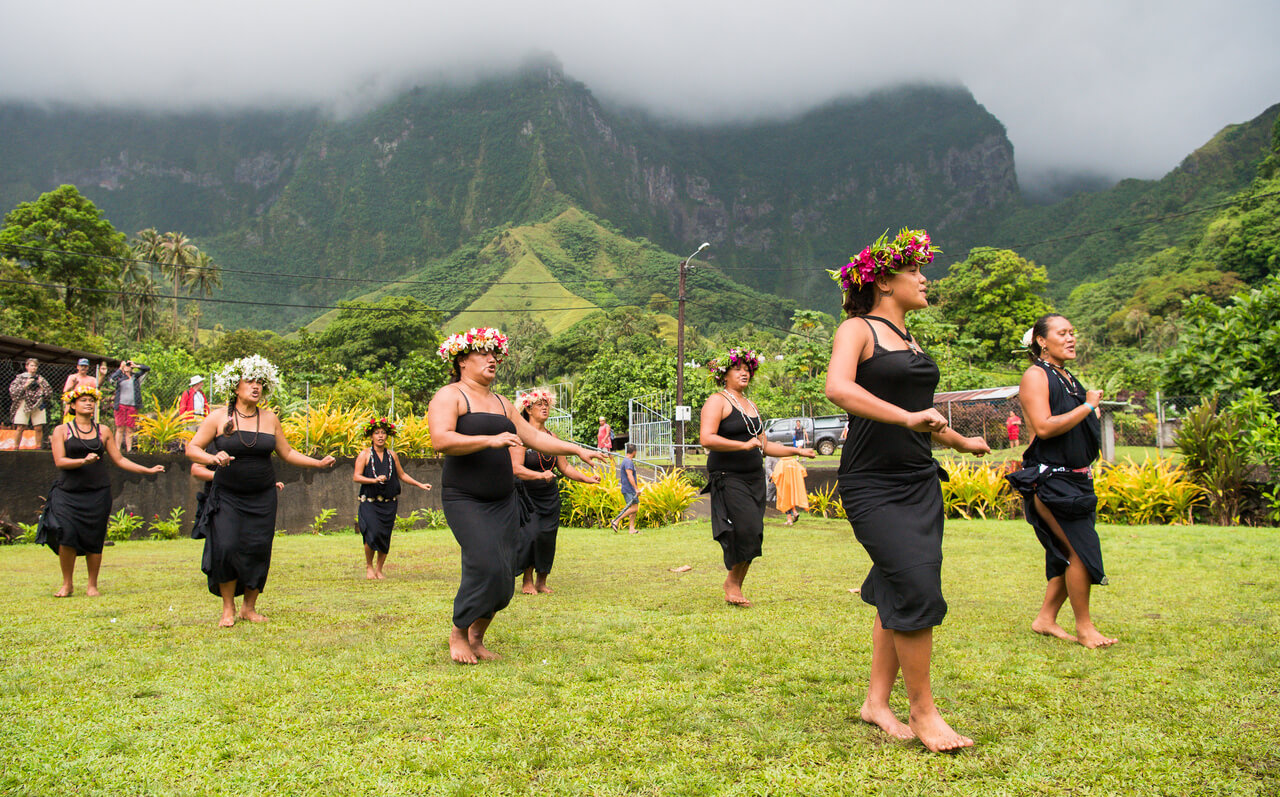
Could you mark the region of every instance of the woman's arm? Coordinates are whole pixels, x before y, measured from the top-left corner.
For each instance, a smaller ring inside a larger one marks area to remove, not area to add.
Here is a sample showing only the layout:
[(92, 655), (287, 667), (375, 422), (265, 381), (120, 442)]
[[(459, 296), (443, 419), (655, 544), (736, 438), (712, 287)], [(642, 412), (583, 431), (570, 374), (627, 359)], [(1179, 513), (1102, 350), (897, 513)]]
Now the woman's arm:
[(720, 422), (729, 414), (730, 408), (727, 400), (718, 392), (708, 397), (700, 412), (699, 437), (699, 445), (710, 451), (729, 452), (746, 451), (763, 446), (760, 438), (754, 438), (744, 441), (731, 440), (718, 434)]
[(509, 450), (514, 476), (523, 481), (549, 481), (554, 478), (554, 473), (550, 471), (536, 471), (526, 467), (524, 464), (525, 446), (510, 446)]
[(67, 457), (65, 451), (65, 439), (69, 433), (65, 424), (56, 427), (51, 437), (51, 448), (55, 465), (58, 469), (69, 470), (78, 468), (96, 461), (99, 459), (98, 454), (90, 452), (86, 457), (75, 459)]
[(354, 468), (353, 481), (360, 484), (371, 484), (382, 483), (379, 479), (364, 476), (363, 472), (367, 464), (370, 454), (370, 449), (365, 449), (360, 452), (355, 461)]
[(428, 412), (428, 423), (431, 442), (434, 449), (443, 455), (458, 456), (474, 453), (489, 448), (502, 448), (520, 444), (520, 439), (514, 434), (507, 432), (496, 435), (464, 435), (456, 432), (456, 425), (460, 412), (460, 398), (457, 390), (452, 390), (447, 386), (438, 391), (430, 402)]
[(191, 475), (198, 480), (208, 482), (212, 481), (215, 475), (214, 470), (200, 463), (192, 463), (190, 471)]
[(1019, 385), (1019, 399), (1026, 422), (1031, 428), (1035, 437), (1045, 439), (1062, 435), (1082, 423), (1095, 408), (1101, 397), (1101, 391), (1088, 391), (1086, 395), (1087, 401), (1093, 404), (1093, 408), (1083, 404), (1062, 415), (1052, 415), (1049, 404), (1049, 391), (1048, 376), (1042, 368), (1032, 365), (1024, 373)]
[(568, 462), (567, 457), (561, 456), (557, 458), (556, 465), (557, 469), (568, 479), (588, 484), (596, 484), (600, 483), (600, 476), (593, 473), (587, 475)]
[(572, 455), (588, 462), (595, 462), (599, 464), (607, 464), (609, 458), (605, 454), (585, 449), (570, 442), (562, 440), (546, 431), (537, 429), (514, 410), (514, 406), (505, 403), (507, 416), (515, 425), (519, 439), (525, 446), (545, 454), (558, 455)]
[(151, 474), (163, 472), (165, 467), (159, 464), (149, 467), (141, 465), (124, 456), (115, 443), (111, 430), (106, 425), (100, 425), (103, 445), (110, 459), (120, 468), (127, 471), (140, 474)]
[(982, 436), (967, 437), (960, 434), (954, 429), (948, 426), (941, 431), (932, 433), (932, 440), (938, 444), (959, 451), (981, 457), (990, 452), (989, 446)]
[(760, 440), (763, 451), (766, 456), (781, 457), (793, 455), (803, 456), (809, 458), (814, 458), (817, 454), (813, 449), (806, 447), (795, 447), (767, 440), (763, 431), (760, 436)]
[(280, 458), (287, 463), (300, 467), (323, 468), (331, 467), (337, 460), (331, 455), (327, 455), (321, 459), (316, 459), (301, 453), (291, 446), (275, 413), (261, 408), (259, 412), (264, 414), (268, 427), (272, 429), (276, 442), (275, 451)]
[(209, 454), (206, 449), (216, 436), (220, 426), (226, 422), (226, 408), (220, 408), (214, 410), (201, 422), (192, 438), (186, 445), (185, 452), (187, 458), (198, 464), (210, 467), (225, 466), (235, 458), (223, 451), (219, 451), (215, 454)]
[(390, 452), (398, 478), (403, 482), (424, 490), (431, 490), (432, 488), (430, 484), (417, 481), (406, 473), (402, 467), (398, 457), (394, 452)]
[(857, 368), (872, 343), (867, 323), (855, 318), (845, 320), (836, 331), (826, 379), (825, 396), (840, 408), (854, 415), (876, 421), (901, 426), (920, 432), (936, 432), (946, 427), (946, 421), (936, 409), (911, 412), (877, 397), (856, 383)]

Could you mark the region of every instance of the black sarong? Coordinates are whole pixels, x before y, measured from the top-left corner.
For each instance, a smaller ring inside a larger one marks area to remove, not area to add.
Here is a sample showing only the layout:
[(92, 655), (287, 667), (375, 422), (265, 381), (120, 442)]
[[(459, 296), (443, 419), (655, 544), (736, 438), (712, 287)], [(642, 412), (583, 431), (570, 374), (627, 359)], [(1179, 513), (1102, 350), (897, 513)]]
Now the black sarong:
[(201, 568), (207, 577), (209, 592), (220, 596), (219, 584), (236, 581), (235, 595), (242, 595), (247, 590), (260, 591), (264, 588), (270, 564), (275, 529), (277, 490), (274, 485), (257, 493), (236, 493), (214, 482), (207, 486), (205, 498), (192, 533), (193, 538), (205, 538)]
[(1048, 580), (1064, 575), (1069, 562), (1069, 554), (1034, 507), (1034, 499), (1037, 495), (1061, 527), (1071, 547), (1078, 554), (1088, 573), (1092, 584), (1107, 585), (1108, 581), (1104, 570), (1099, 536), (1096, 530), (1096, 496), (1091, 473), (1039, 465), (1032, 465), (1008, 475), (1006, 479), (1023, 496), (1025, 516), (1045, 550), (1045, 573)]
[(740, 563), (749, 563), (762, 555), (763, 521), (765, 510), (765, 477), (762, 469), (748, 472), (715, 471), (708, 473), (708, 483), (702, 492), (710, 494), (712, 534), (715, 540), (722, 545), (726, 570)]
[(388, 501), (359, 501), (357, 516), (357, 525), (364, 544), (376, 552), (384, 554), (389, 552), (390, 541), (397, 515), (398, 501), (390, 500)]
[(55, 484), (50, 491), (45, 517), (40, 529), (42, 533), (36, 541), (47, 545), (57, 554), (61, 545), (75, 549), (77, 555), (102, 554), (112, 502), (112, 498), (109, 486), (89, 490), (69, 491)]

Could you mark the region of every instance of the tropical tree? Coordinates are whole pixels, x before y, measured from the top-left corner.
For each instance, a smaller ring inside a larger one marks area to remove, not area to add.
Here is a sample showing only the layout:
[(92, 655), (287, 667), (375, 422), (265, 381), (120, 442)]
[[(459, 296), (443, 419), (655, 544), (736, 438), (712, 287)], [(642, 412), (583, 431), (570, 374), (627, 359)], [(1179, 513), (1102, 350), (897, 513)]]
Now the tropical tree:
[(976, 342), (976, 359), (985, 362), (1005, 362), (1025, 331), (1042, 315), (1053, 310), (1041, 293), (1049, 283), (1045, 269), (1009, 250), (984, 248), (971, 251), (968, 258), (951, 266), (946, 277), (933, 284), (930, 293), (941, 307), (945, 320)]
[(354, 373), (365, 373), (379, 369), (385, 363), (397, 364), (413, 351), (435, 352), (442, 340), (438, 327), (440, 320), (440, 313), (416, 298), (406, 296), (389, 296), (374, 302), (359, 301), (341, 302), (337, 317), (320, 337), (320, 345), (325, 351), (325, 358), (335, 361)]
[(193, 320), (193, 346), (199, 345), (198, 336), (199, 320), (201, 315), (200, 298), (210, 296), (216, 288), (221, 287), (220, 268), (206, 252), (198, 251), (195, 259), (185, 278), (185, 282), (189, 290), (193, 291), (196, 297), (196, 304)]
[(1197, 296), (1185, 301), (1183, 313), (1186, 323), (1178, 342), (1165, 358), (1165, 385), (1171, 394), (1207, 396), (1214, 393), (1235, 394), (1249, 388), (1258, 388), (1270, 394), (1280, 389), (1280, 293), (1280, 273), (1264, 281), (1260, 287), (1234, 296), (1226, 306), (1215, 305), (1206, 296)]
[(185, 234), (180, 232), (167, 232), (162, 236), (161, 247), (161, 270), (165, 277), (172, 281), (174, 293), (173, 304), (173, 326), (176, 330), (178, 324), (178, 306), (181, 283), (186, 277), (191, 266), (195, 263), (199, 250)]

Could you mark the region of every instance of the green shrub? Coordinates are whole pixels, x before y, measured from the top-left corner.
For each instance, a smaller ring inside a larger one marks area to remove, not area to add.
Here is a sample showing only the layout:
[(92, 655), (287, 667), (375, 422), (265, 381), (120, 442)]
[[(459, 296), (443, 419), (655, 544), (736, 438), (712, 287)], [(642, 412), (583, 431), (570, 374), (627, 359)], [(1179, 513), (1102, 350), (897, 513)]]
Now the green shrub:
[(1200, 405), (1186, 414), (1179, 428), (1175, 441), (1191, 479), (1204, 488), (1209, 500), (1210, 521), (1217, 525), (1230, 525), (1238, 522), (1250, 475), (1252, 470), (1249, 455), (1243, 443), (1245, 430), (1240, 418), (1229, 413), (1219, 413), (1216, 397), (1202, 401)]
[(158, 514), (154, 516), (150, 526), (152, 532), (150, 538), (154, 540), (167, 540), (178, 539), (181, 534), (183, 511), (182, 507), (174, 507), (164, 521), (159, 518)]
[(423, 512), (423, 519), (425, 527), (433, 529), (440, 528), (447, 528), (448, 524), (443, 510), (430, 509), (426, 509), (421, 511)]
[(404, 516), (397, 516), (394, 522), (394, 531), (400, 532), (413, 530), (423, 520), (422, 515), (420, 510), (415, 510)]
[[(561, 479), (561, 523), (581, 527), (605, 527), (625, 506), (615, 468), (608, 468), (597, 472), (601, 479), (600, 484), (586, 484), (566, 479)], [(658, 479), (642, 484), (636, 521), (638, 526), (653, 527), (670, 524), (685, 519), (688, 509), (697, 499), (698, 491), (687, 479), (683, 469), (675, 469)]]
[(1203, 503), (1206, 495), (1204, 488), (1188, 479), (1182, 467), (1167, 459), (1151, 458), (1138, 463), (1131, 460), (1102, 468), (1095, 477), (1094, 487), (1098, 500), (1097, 514), (1099, 522), (1132, 525), (1155, 524), (1180, 524), (1193, 522), (1193, 510)]
[(1007, 467), (1001, 463), (974, 463), (956, 462), (948, 465), (949, 481), (941, 483), (946, 517), (970, 519), (977, 517), (984, 519), (1005, 519), (1019, 517), (1021, 509), (1021, 498), (1006, 481)]
[(831, 483), (825, 488), (820, 488), (808, 494), (809, 510), (810, 514), (826, 518), (846, 518), (847, 516), (841, 500), (835, 483)]
[(144, 521), (141, 517), (134, 515), (126, 510), (122, 509), (110, 516), (107, 529), (107, 538), (112, 541), (119, 542), (130, 540), (136, 532), (143, 527)]
[(312, 534), (325, 534), (327, 525), (337, 513), (336, 509), (329, 508), (321, 510), (319, 514), (314, 518), (311, 527)]
[(156, 398), (152, 396), (153, 411), (154, 417), (138, 417), (136, 437), (139, 449), (148, 453), (155, 453), (182, 450), (194, 434), (195, 417), (192, 412), (179, 412), (176, 401), (169, 409), (163, 409)]
[(19, 522), (17, 524), (23, 533), (12, 541), (15, 543), (24, 544), (29, 544), (34, 543), (38, 532), (38, 524), (34, 523), (25, 523)]

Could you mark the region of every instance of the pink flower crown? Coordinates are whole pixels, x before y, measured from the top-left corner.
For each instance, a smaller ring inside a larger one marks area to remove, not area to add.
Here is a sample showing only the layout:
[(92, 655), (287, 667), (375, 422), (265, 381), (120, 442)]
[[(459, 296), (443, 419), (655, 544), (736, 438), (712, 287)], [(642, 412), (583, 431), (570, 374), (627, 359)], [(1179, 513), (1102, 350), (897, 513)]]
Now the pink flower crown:
[(452, 360), (460, 354), (473, 351), (480, 352), (492, 352), (500, 358), (508, 353), (508, 338), (496, 328), (485, 327), (472, 329), (451, 335), (442, 343), (438, 350), (439, 356), (447, 362)]
[(887, 230), (872, 244), (864, 249), (847, 264), (838, 270), (828, 270), (831, 278), (839, 284), (844, 292), (856, 290), (872, 282), (878, 277), (890, 275), (907, 266), (923, 267), (931, 263), (936, 255), (941, 253), (941, 249), (933, 245), (927, 231), (903, 228), (893, 240), (889, 242)]
[(522, 412), (538, 402), (546, 402), (549, 410), (555, 406), (555, 396), (553, 392), (548, 389), (543, 388), (539, 388), (522, 393), (518, 396), (515, 403), (517, 411)]
[(724, 383), (729, 369), (733, 367), (744, 366), (753, 376), (759, 366), (759, 357), (755, 350), (730, 348), (724, 358), (714, 358), (707, 363), (707, 367), (713, 380), (720, 384)]
[(71, 390), (67, 391), (62, 394), (62, 401), (68, 405), (72, 404), (79, 398), (83, 396), (91, 396), (95, 401), (100, 402), (102, 398), (101, 391), (96, 388), (89, 385), (79, 385)]
[(375, 418), (371, 417), (362, 427), (362, 432), (363, 436), (370, 437), (379, 428), (385, 430), (388, 436), (396, 436), (396, 424), (386, 418)]

